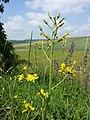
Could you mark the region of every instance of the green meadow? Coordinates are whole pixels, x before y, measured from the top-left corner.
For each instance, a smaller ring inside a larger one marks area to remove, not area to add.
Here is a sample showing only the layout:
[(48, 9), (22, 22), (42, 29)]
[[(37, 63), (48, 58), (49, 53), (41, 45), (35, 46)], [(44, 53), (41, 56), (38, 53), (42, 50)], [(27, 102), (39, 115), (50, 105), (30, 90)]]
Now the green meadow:
[[(0, 95), (0, 119), (3, 120), (90, 120), (90, 53), (86, 50), (90, 48), (90, 37), (79, 37), (77, 38), (67, 38), (67, 40), (54, 45), (52, 68), (50, 67), (51, 61), (49, 61), (50, 53), (50, 48), (48, 48), (48, 42), (44, 40), (44, 42), (40, 41), (32, 42), (30, 48), (29, 42), (27, 43), (21, 43), (13, 44), (14, 47), (16, 52), (19, 56), (20, 62), (16, 68), (12, 70), (12, 68), (5, 73), (1, 72), (0, 81), (0, 90), (1, 88)], [(75, 45), (73, 51), (72, 51), (71, 47), (72, 41)], [(50, 83), (50, 78), (52, 81), (52, 83)], [(53, 70), (51, 72), (50, 74), (50, 70)]]
[[(62, 43), (64, 42), (56, 44), (55, 43), (54, 50), (54, 59), (61, 64), (64, 60), (67, 57), (70, 46), (73, 41), (75, 45), (74, 50), (73, 56), (72, 58), (73, 60), (77, 60), (78, 62), (83, 61), (83, 59), (85, 52), (86, 46), (89, 50), (90, 46), (90, 37), (78, 37), (74, 38), (68, 38), (67, 37), (66, 42)], [(32, 45), (30, 58), (32, 63), (34, 62), (35, 64), (35, 59), (37, 59), (37, 63), (39, 64), (39, 67), (41, 63), (42, 64), (47, 61), (45, 56), (42, 51), (42, 49), (40, 49), (36, 46), (35, 45), (36, 42), (34, 42), (36, 41), (32, 42)], [(21, 59), (25, 59), (28, 60), (29, 46), (29, 42), (27, 43), (22, 43), (24, 42), (18, 44), (14, 44), (14, 47), (17, 53), (20, 57)], [(37, 42), (41, 47), (41, 41), (37, 41)], [(47, 46), (47, 41), (43, 40), (45, 41), (45, 46)], [(88, 61), (90, 61), (90, 57), (89, 55)], [(48, 55), (49, 54), (49, 50), (47, 50)], [(88, 38), (88, 42), (87, 44), (87, 40)]]

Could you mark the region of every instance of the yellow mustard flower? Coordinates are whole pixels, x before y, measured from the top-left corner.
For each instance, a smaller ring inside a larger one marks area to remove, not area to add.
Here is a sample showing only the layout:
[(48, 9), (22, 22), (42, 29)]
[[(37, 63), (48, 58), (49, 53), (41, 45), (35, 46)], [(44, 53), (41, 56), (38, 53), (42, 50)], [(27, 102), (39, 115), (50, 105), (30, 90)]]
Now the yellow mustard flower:
[(27, 76), (26, 80), (31, 81), (33, 82), (39, 78), (37, 74), (27, 74)]
[(36, 109), (29, 104), (31, 103), (27, 103), (25, 99), (23, 102), (25, 104), (23, 104), (25, 108), (22, 112), (23, 113), (27, 112), (29, 110), (34, 111)]
[(68, 67), (66, 67), (66, 71), (67, 73), (71, 73), (72, 69), (70, 66)]
[(73, 75), (74, 76), (76, 76), (76, 70), (73, 69), (73, 68), (76, 63), (76, 61), (74, 61), (72, 66), (66, 66), (66, 64), (64, 63), (61, 64), (61, 69), (57, 71), (61, 74), (63, 74), (68, 73), (69, 75), (69, 73)]
[(19, 81), (20, 81), (24, 79), (24, 74), (22, 74), (18, 76)]
[(61, 69), (65, 69), (66, 68), (66, 64), (64, 63), (61, 64)]
[(45, 93), (43, 89), (41, 89), (40, 92), (39, 92), (35, 95), (40, 96), (45, 96), (43, 97), (48, 98), (48, 92)]

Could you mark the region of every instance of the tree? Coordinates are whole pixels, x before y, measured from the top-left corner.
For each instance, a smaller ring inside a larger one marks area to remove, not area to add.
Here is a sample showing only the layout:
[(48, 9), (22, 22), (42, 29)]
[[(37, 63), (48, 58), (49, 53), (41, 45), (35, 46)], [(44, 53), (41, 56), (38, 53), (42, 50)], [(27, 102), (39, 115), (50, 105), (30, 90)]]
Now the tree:
[[(18, 61), (18, 57), (15, 53), (15, 50), (11, 42), (10, 43), (7, 39), (6, 31), (5, 33), (3, 26), (4, 25), (0, 20), (0, 67), (5, 71), (6, 71), (11, 67), (15, 67), (17, 65)], [(3, 3), (6, 3), (10, 1), (8, 0), (0, 0), (0, 13), (3, 13), (4, 11), (4, 7)]]

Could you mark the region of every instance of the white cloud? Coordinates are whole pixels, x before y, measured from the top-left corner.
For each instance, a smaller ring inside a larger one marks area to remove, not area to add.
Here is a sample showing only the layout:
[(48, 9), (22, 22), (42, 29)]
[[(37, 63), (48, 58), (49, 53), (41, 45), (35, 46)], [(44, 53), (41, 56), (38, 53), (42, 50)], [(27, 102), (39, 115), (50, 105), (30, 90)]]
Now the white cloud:
[(26, 12), (26, 17), (31, 20), (37, 21), (41, 22), (43, 19), (47, 19), (47, 14), (40, 13), (32, 12), (28, 12), (27, 14)]
[(73, 13), (71, 12), (76, 13), (80, 13), (85, 12), (84, 8), (87, 4), (89, 7), (90, 3), (90, 0), (78, 0), (80, 1), (76, 0), (62, 0), (64, 1), (56, 0), (51, 1), (53, 0), (35, 0), (31, 1), (29, 0), (25, 2), (25, 5), (33, 9), (37, 9), (41, 8), (41, 10), (47, 13), (48, 11), (52, 13), (56, 11), (59, 12), (57, 11), (65, 13), (69, 12), (67, 13)]
[(34, 33), (34, 38), (40, 37), (40, 32), (38, 27), (39, 25), (43, 26), (43, 19), (48, 17), (47, 16), (46, 14), (46, 16), (40, 13), (29, 12), (24, 15), (26, 16), (23, 16), (23, 17), (19, 15), (11, 17), (9, 17), (7, 22), (5, 24), (4, 22), (4, 27), (7, 34), (8, 34), (8, 38), (11, 39), (26, 39), (30, 37), (30, 34), (32, 30)]
[(33, 1), (25, 1), (25, 5), (28, 7), (33, 7), (31, 8), (36, 9), (42, 5), (42, 1), (40, 0), (37, 0)]
[(82, 36), (86, 35), (86, 36), (90, 35), (90, 24), (88, 23), (84, 23), (86, 24), (78, 25), (70, 25), (70, 24), (65, 26), (63, 29), (64, 33), (66, 31), (70, 32), (70, 36)]
[[(4, 27), (7, 34), (8, 34), (8, 38), (11, 39), (21, 39), (22, 38), (23, 39), (28, 38), (27, 30), (28, 31), (26, 24), (26, 21), (22, 16), (18, 15), (16, 16), (10, 17), (8, 18), (8, 22), (4, 23)], [(28, 26), (28, 28), (29, 28), (29, 27)]]
[(18, 15), (16, 16), (7, 18), (9, 19), (7, 23), (4, 24), (6, 31), (7, 29), (12, 30), (17, 30), (22, 29), (24, 21), (24, 17), (23, 19), (22, 16)]
[[(57, 15), (57, 13), (61, 12), (63, 14), (65, 13), (67, 16), (72, 15), (72, 16), (76, 14), (84, 13), (85, 16), (85, 7), (90, 5), (90, 0), (62, 0), (64, 1), (56, 0), (27, 0), (25, 3), (25, 5), (31, 9), (29, 10), (34, 12), (28, 12), (23, 15), (24, 16), (18, 15), (11, 17), (9, 17), (8, 21), (4, 24), (5, 28), (6, 31), (10, 39), (25, 39), (30, 37), (30, 33), (33, 29), (34, 33), (34, 38), (40, 38), (40, 32), (38, 26), (39, 25), (41, 25), (44, 29), (45, 32), (49, 34), (50, 32), (51, 31), (47, 27), (43, 25), (43, 19), (49, 20), (48, 17), (47, 13), (48, 11), (52, 14), (50, 15)], [(60, 35), (63, 34), (68, 31), (69, 33), (70, 31), (70, 36), (77, 35), (75, 36), (86, 35), (90, 35), (90, 16), (87, 16), (85, 23), (84, 23), (80, 25), (73, 25), (73, 21), (72, 24), (71, 24), (67, 22), (66, 21), (64, 27), (61, 28)], [(75, 21), (74, 22), (75, 24)]]

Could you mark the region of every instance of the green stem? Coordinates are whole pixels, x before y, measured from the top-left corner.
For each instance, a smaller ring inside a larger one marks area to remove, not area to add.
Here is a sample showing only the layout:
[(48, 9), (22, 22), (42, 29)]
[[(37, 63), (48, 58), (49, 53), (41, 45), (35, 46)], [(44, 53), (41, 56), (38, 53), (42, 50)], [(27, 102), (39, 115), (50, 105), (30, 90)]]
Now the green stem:
[(33, 32), (31, 32), (31, 36), (29, 44), (29, 48), (28, 59), (28, 65), (30, 62), (31, 50), (31, 46), (32, 40)]
[(51, 62), (49, 58), (44, 49), (42, 45), (42, 49), (44, 53), (44, 54), (49, 62)]
[(42, 120), (45, 120), (45, 102), (43, 98), (42, 101)]
[(51, 52), (51, 56), (50, 65), (49, 78), (49, 95), (51, 93), (52, 83), (52, 74), (53, 70), (52, 72), (53, 68), (53, 57), (54, 45), (52, 41)]
[(53, 87), (52, 86), (52, 90), (62, 83), (66, 78), (68, 75), (69, 74), (66, 74), (62, 81), (61, 81)]

